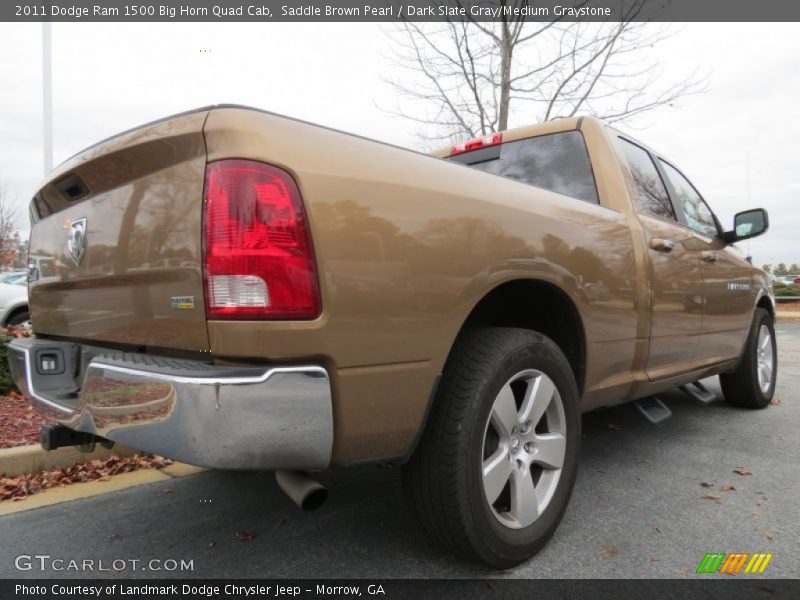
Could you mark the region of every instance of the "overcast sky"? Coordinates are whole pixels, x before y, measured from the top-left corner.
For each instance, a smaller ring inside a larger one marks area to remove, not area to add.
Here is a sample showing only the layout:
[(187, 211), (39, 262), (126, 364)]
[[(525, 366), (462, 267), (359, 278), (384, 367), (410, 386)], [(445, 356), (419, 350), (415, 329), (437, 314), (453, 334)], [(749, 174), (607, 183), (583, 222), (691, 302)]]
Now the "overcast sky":
[[(215, 103), (247, 104), (404, 146), (417, 147), (414, 126), (380, 110), (393, 104), (392, 90), (381, 79), (392, 68), (390, 43), (383, 24), (78, 24), (54, 23), (53, 28), (55, 165), (95, 141), (145, 122), (188, 109)], [(748, 161), (750, 207), (763, 206), (771, 212), (771, 231), (750, 244), (755, 263), (800, 262), (800, 174), (799, 74), (800, 24), (687, 24), (677, 34), (654, 49), (665, 70), (665, 77), (679, 77), (696, 69), (709, 75), (708, 91), (652, 113), (626, 129), (673, 160), (699, 188), (727, 227), (734, 213), (747, 207)], [(42, 178), (41, 24), (0, 24), (0, 179), (23, 208)], [(21, 208), (21, 225), (27, 230), (27, 209)]]

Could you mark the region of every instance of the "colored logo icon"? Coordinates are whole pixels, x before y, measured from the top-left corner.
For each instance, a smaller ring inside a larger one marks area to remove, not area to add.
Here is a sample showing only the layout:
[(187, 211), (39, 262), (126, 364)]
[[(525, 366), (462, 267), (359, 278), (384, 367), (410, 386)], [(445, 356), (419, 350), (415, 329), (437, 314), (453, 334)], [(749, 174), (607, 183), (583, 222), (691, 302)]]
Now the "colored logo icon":
[(746, 574), (759, 574), (764, 572), (767, 566), (773, 557), (773, 553), (706, 553), (704, 558), (697, 567), (696, 573), (701, 574), (717, 573), (734, 574), (738, 574), (742, 572)]

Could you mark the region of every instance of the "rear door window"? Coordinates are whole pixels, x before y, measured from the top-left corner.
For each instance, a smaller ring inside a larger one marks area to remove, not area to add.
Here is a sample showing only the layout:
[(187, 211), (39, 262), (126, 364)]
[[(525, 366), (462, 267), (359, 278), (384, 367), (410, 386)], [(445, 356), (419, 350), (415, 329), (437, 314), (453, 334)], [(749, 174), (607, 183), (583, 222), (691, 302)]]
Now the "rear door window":
[(449, 158), (456, 162), (461, 162), (477, 169), (595, 204), (599, 203), (593, 172), (583, 136), (579, 131), (569, 131), (502, 143), (498, 155), (496, 149), (488, 148), (456, 155)]

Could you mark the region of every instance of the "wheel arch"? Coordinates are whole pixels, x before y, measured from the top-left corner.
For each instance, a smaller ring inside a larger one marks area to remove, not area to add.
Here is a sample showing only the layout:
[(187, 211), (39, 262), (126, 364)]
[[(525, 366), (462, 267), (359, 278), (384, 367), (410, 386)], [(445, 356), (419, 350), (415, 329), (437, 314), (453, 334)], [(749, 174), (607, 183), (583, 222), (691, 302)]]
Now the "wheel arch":
[(22, 303), (15, 305), (8, 309), (4, 317), (3, 316), (2, 326), (6, 326), (13, 317), (18, 314), (22, 312), (26, 312), (30, 315), (29, 305), (26, 303)]
[[(454, 337), (444, 363), (445, 368), (460, 335), (466, 330), (478, 327), (517, 327), (536, 331), (549, 337), (564, 353), (569, 363), (576, 381), (580, 398), (584, 392), (586, 367), (586, 339), (584, 325), (576, 303), (561, 287), (549, 281), (530, 277), (512, 279), (499, 283), (483, 295), (473, 306)], [(441, 372), (434, 380), (425, 411), (415, 438), (400, 463), (404, 463), (413, 455), (428, 423), (428, 418), (435, 401), (441, 379)]]
[(503, 282), (491, 289), (475, 304), (460, 328), (459, 335), (465, 330), (477, 327), (516, 327), (533, 330), (545, 335), (555, 342), (567, 357), (578, 385), (579, 395), (583, 393), (585, 383), (586, 361), (586, 338), (584, 325), (576, 303), (562, 288), (552, 282), (533, 278), (521, 278)]
[(764, 308), (771, 316), (774, 320), (776, 316), (776, 312), (774, 302), (772, 298), (768, 295), (764, 293), (758, 300), (755, 308)]

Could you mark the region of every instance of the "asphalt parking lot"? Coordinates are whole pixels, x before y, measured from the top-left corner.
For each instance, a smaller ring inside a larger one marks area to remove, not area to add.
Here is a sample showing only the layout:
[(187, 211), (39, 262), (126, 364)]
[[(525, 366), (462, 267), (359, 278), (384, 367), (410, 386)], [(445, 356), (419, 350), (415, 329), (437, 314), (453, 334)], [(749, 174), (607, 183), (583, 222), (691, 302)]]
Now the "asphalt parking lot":
[[(781, 403), (762, 411), (735, 410), (719, 400), (708, 406), (697, 405), (678, 392), (662, 395), (674, 416), (659, 426), (650, 425), (631, 405), (585, 415), (581, 468), (571, 503), (555, 538), (538, 556), (510, 571), (498, 572), (458, 560), (427, 539), (404, 507), (398, 470), (366, 467), (326, 474), (321, 478), (329, 487), (329, 500), (318, 512), (303, 514), (279, 491), (270, 473), (209, 472), (0, 517), (0, 577), (108, 576), (241, 577), (313, 578), (322, 577), (546, 577), (629, 578), (694, 576), (694, 571), (706, 552), (773, 552), (765, 577), (796, 577), (800, 570), (800, 505), (797, 498), (800, 491), (800, 406), (796, 401), (800, 384), (800, 323), (778, 323), (779, 375), (776, 397)], [(194, 571), (102, 573), (17, 571), (13, 559), (20, 554), (44, 554), (63, 559), (193, 559)], [(716, 378), (707, 384), (718, 393)]]

